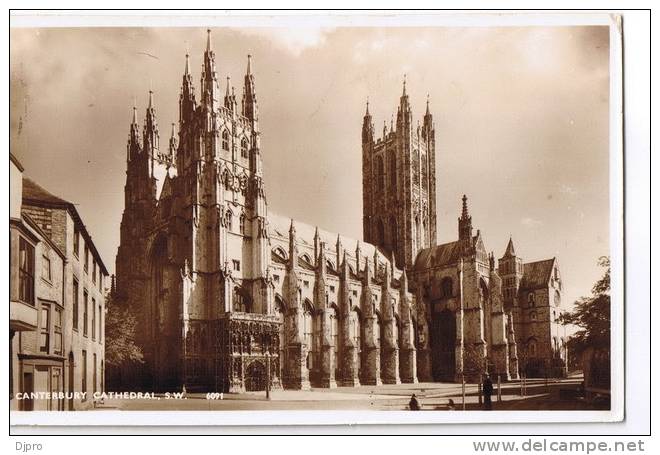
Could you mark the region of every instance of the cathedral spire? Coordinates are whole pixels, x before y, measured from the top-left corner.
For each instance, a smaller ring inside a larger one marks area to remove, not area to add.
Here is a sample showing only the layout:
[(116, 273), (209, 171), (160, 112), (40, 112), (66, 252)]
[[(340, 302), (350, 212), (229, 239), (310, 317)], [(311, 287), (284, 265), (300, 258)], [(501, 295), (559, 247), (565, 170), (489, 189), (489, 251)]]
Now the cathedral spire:
[(127, 145), (127, 161), (131, 161), (136, 155), (140, 153), (140, 148), (139, 127), (137, 117), (137, 108), (134, 101), (132, 116), (132, 120), (130, 126), (129, 133), (129, 137)]
[(175, 127), (175, 123), (172, 123), (171, 135), (169, 141), (169, 146), (168, 150), (170, 157), (170, 158), (174, 159), (176, 152), (177, 144), (177, 140)]
[(158, 150), (159, 146), (159, 135), (155, 112), (154, 95), (153, 90), (149, 90), (149, 103), (146, 112), (143, 134), (143, 145), (146, 152), (152, 153)]
[(516, 256), (514, 245), (512, 239), (511, 235), (504, 255), (506, 257), (511, 257)]
[(464, 194), (462, 198), (462, 214), (461, 218), (463, 219), (467, 219), (469, 215), (468, 210), (467, 200), (467, 196)]
[(407, 97), (406, 88), (406, 74), (404, 74), (403, 82), (403, 86), (402, 97)]
[(458, 221), (459, 229), (459, 240), (469, 243), (473, 242), (472, 241), (472, 229), (471, 216), (469, 215), (467, 201), (467, 196), (463, 194), (462, 201), (462, 211), (461, 216)]
[(369, 110), (369, 101), (367, 97), (365, 117), (363, 118), (362, 137), (363, 144), (368, 144), (372, 142), (374, 134), (374, 129), (372, 119)]
[(428, 116), (430, 115), (430, 96), (431, 95), (427, 94), (426, 106), (426, 110), (425, 115)]
[(189, 75), (190, 73), (190, 63), (188, 51), (185, 55), (185, 61), (184, 76)]
[(252, 73), (252, 56), (248, 53), (247, 60), (247, 67), (244, 81), (243, 110), (243, 115), (254, 122), (258, 120), (258, 112), (256, 91), (254, 77)]
[(202, 101), (211, 111), (215, 110), (218, 100), (218, 93), (219, 89), (216, 72), (215, 63), (215, 56), (211, 44), (211, 30), (207, 29), (207, 45), (206, 50), (204, 53), (204, 58), (202, 78)]

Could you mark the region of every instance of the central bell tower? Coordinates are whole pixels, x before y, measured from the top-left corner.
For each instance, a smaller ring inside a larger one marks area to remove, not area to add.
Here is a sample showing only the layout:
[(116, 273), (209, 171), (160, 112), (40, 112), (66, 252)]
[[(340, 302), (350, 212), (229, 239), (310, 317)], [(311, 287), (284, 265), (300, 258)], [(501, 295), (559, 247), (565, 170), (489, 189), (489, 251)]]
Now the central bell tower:
[(368, 103), (363, 121), (362, 134), (363, 192), (363, 232), (364, 240), (380, 248), (387, 254), (393, 256), (399, 266), (407, 268), (411, 267), (419, 251), (436, 244), (435, 129), (428, 99), (422, 125), (413, 126), (412, 111), (404, 80), (402, 93), (396, 115), (396, 124), (393, 117), (389, 127), (384, 123), (381, 137), (377, 139)]

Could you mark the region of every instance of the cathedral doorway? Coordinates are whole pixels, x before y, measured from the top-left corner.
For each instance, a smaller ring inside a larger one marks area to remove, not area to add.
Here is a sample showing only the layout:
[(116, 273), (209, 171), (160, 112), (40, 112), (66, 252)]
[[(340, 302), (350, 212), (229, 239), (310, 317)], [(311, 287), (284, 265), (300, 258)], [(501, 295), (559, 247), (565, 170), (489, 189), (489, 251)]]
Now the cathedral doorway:
[(262, 391), (266, 389), (266, 385), (267, 377), (266, 370), (264, 364), (260, 361), (253, 361), (247, 368), (245, 372), (245, 387), (246, 391)]
[(434, 381), (454, 381), (455, 377), (455, 358), (456, 336), (456, 321), (454, 313), (446, 309), (433, 315), (430, 335), (432, 359), (432, 373)]

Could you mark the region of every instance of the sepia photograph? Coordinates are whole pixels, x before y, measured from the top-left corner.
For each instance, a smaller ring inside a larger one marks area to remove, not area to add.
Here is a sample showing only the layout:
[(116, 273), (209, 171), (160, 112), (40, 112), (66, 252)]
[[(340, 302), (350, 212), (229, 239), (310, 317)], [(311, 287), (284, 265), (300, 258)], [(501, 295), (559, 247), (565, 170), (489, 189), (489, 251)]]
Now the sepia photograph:
[(10, 132), (10, 416), (12, 425), (43, 424), (63, 410), (79, 425), (107, 418), (116, 423), (138, 411), (151, 411), (175, 421), (180, 412), (222, 413), (224, 423), (248, 419), (238, 411), (354, 411), (365, 418), (441, 421), (620, 421), (623, 417), (623, 269), (621, 107), (621, 24), (616, 14), (524, 23), (446, 14), (436, 21), (354, 14), (353, 21), (303, 21), (296, 17), (222, 16), (176, 22), (175, 12), (160, 15), (152, 24), (136, 17), (112, 26), (99, 15), (39, 16), (24, 12), (9, 29)]

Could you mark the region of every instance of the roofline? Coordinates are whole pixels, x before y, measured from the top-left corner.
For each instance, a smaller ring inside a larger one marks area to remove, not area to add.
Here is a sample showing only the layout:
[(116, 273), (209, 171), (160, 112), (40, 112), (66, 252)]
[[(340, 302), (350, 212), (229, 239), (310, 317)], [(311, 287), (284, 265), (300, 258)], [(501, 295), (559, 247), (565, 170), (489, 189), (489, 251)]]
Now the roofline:
[(10, 152), (10, 161), (14, 163), (19, 170), (20, 172), (24, 172), (24, 168), (18, 159)]
[(55, 250), (66, 263), (66, 256), (56, 244), (52, 240), (38, 225), (29, 215), (23, 213), (22, 216), (29, 226), (37, 232), (49, 246)]
[(107, 277), (109, 273), (98, 251), (95, 246), (91, 236), (88, 231), (81, 217), (73, 203), (66, 201), (60, 203), (43, 201), (43, 200), (24, 197), (23, 200), (23, 204), (34, 205), (43, 207), (58, 208), (66, 209), (70, 214), (75, 223), (78, 224), (85, 240), (90, 245), (90, 249), (95, 257), (96, 257), (99, 265)]

